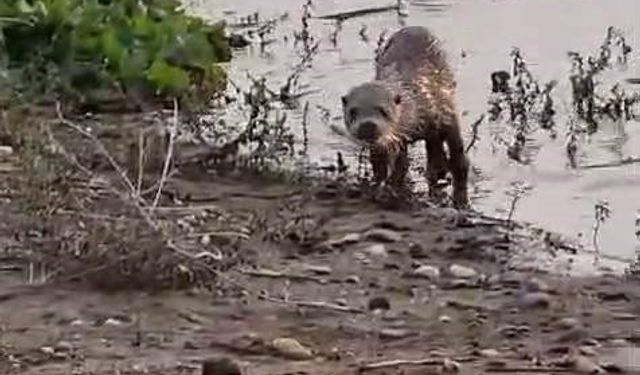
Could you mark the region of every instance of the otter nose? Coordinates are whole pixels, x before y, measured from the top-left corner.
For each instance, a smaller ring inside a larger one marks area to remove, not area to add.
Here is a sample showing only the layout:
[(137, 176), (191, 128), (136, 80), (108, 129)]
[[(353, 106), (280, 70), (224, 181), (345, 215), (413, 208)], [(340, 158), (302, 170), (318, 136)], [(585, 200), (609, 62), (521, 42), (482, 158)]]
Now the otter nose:
[(370, 141), (374, 140), (378, 136), (378, 131), (377, 127), (375, 123), (370, 121), (365, 121), (358, 126), (357, 135), (361, 140)]

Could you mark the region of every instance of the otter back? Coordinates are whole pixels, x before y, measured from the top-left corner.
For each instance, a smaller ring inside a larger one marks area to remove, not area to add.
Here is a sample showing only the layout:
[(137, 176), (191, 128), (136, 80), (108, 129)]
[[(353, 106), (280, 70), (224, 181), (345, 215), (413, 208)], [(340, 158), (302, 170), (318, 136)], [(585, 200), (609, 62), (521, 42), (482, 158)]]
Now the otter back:
[(385, 81), (390, 79), (411, 81), (421, 76), (427, 76), (433, 71), (448, 71), (449, 69), (445, 52), (441, 50), (439, 40), (427, 29), (423, 27), (407, 27), (398, 31), (391, 37), (378, 57), (376, 61), (376, 79)]

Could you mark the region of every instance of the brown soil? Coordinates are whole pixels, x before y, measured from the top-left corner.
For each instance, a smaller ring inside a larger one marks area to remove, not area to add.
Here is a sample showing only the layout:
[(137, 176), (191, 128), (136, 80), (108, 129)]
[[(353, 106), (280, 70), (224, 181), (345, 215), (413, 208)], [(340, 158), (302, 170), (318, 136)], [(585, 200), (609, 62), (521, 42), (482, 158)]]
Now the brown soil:
[[(375, 203), (354, 191), (327, 183), (305, 186), (266, 181), (258, 178), (220, 177), (199, 172), (174, 177), (166, 188), (185, 205), (214, 205), (232, 212), (253, 212), (264, 223), (241, 248), (240, 261), (219, 276), (219, 285), (243, 285), (241, 293), (203, 291), (129, 292), (107, 293), (72, 284), (27, 285), (24, 267), (16, 267), (8, 254), (0, 263), (0, 374), (199, 374), (204, 359), (225, 355), (236, 360), (247, 374), (337, 374), (367, 371), (382, 373), (438, 373), (459, 367), (460, 373), (537, 371), (543, 373), (593, 370), (596, 363), (610, 370), (633, 368), (634, 342), (640, 342), (640, 290), (635, 282), (613, 277), (569, 278), (537, 272), (531, 264), (516, 271), (513, 260), (517, 254), (550, 251), (538, 246), (524, 228), (509, 235), (505, 222), (476, 214), (458, 215), (454, 210), (423, 205), (397, 209)], [(12, 232), (23, 219), (14, 193), (4, 195), (0, 210), (4, 254), (21, 244)], [(294, 360), (280, 354), (271, 347), (272, 340), (284, 337), (294, 339), (313, 351), (310, 359)], [(362, 364), (401, 359), (427, 360), (425, 364), (365, 370)], [(16, 162), (6, 155), (1, 162), (0, 184), (5, 184)], [(390, 308), (381, 312), (369, 310), (371, 304)], [(349, 234), (351, 241), (339, 241)]]

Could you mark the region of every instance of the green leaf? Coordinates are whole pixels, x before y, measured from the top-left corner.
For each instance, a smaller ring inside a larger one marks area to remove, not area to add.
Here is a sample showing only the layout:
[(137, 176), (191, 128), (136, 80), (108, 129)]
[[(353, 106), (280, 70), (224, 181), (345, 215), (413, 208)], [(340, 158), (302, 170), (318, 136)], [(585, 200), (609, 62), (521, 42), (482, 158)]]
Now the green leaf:
[(163, 59), (157, 59), (146, 72), (147, 79), (151, 82), (161, 91), (165, 93), (176, 94), (180, 94), (188, 89), (190, 84), (190, 80), (188, 74), (183, 69), (167, 64)]

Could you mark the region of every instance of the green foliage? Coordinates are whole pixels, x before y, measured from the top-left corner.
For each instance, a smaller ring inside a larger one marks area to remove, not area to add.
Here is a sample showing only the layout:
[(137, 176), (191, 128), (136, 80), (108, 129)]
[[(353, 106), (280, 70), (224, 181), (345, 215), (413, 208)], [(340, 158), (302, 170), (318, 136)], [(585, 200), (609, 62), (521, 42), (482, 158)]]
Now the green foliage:
[(21, 95), (56, 95), (90, 102), (96, 93), (109, 92), (123, 94), (127, 97), (167, 99), (170, 95), (180, 98), (207, 98), (222, 88), (225, 82), (225, 73), (217, 64), (231, 59), (222, 24), (209, 25), (200, 19), (187, 15), (176, 0), (0, 0), (0, 60), (9, 80)]

